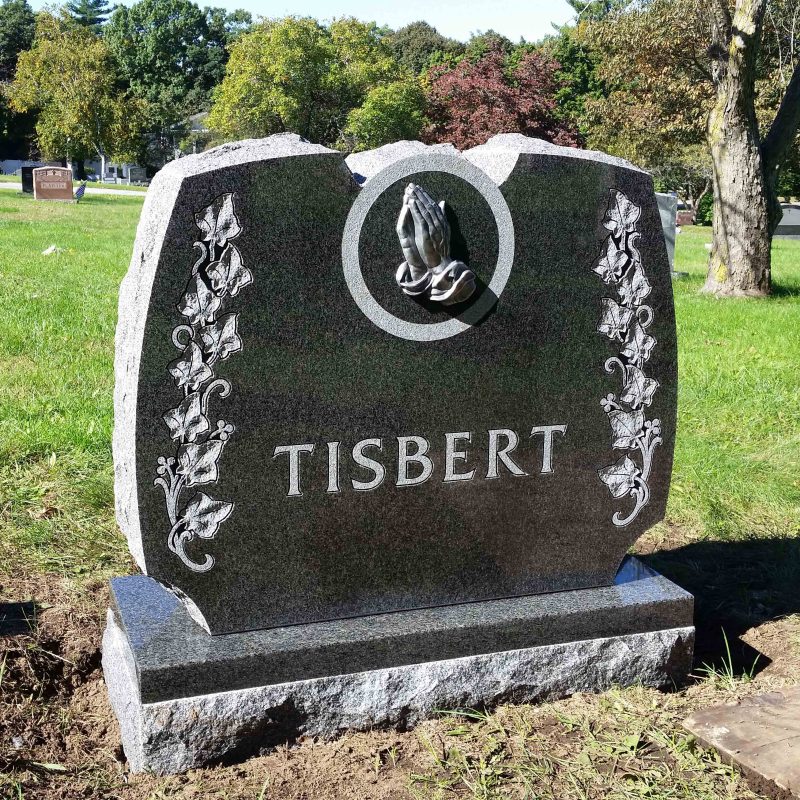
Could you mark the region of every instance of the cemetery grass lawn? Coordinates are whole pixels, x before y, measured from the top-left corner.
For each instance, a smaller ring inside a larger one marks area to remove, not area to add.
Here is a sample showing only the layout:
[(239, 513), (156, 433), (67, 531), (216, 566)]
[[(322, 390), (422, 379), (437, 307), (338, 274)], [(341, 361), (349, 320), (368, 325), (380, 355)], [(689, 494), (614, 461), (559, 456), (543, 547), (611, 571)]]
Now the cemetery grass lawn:
[[(774, 251), (775, 297), (761, 301), (719, 301), (700, 294), (710, 230), (685, 228), (678, 239), (677, 268), (691, 275), (675, 285), (681, 372), (678, 441), (668, 519), (636, 545), (645, 558), (697, 596), (698, 657), (693, 684), (670, 694), (635, 687), (529, 707), (507, 705), (490, 714), (443, 715), (411, 731), (351, 734), (332, 742), (304, 742), (263, 755), (237, 766), (199, 770), (180, 777), (127, 776), (98, 663), (109, 576), (134, 570), (114, 522), (111, 447), (114, 332), (118, 284), (127, 267), (142, 198), (93, 195), (76, 205), (38, 202), (23, 194), (3, 190), (0, 195), (0, 294), (5, 312), (0, 318), (0, 601), (37, 598), (39, 627), (32, 635), (0, 639), (0, 798), (156, 797), (265, 798), (552, 798), (752, 798), (772, 796), (697, 746), (679, 723), (695, 708), (800, 681), (800, 380), (800, 241), (776, 241)], [(41, 255), (53, 243), (63, 252)], [(732, 647), (728, 658), (721, 629)]]

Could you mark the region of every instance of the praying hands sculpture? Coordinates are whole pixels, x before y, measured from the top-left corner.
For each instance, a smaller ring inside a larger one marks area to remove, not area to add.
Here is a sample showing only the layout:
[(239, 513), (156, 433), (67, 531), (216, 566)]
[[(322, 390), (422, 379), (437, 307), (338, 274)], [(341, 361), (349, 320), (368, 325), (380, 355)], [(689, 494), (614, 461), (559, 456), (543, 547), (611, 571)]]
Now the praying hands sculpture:
[(450, 228), (444, 210), (444, 200), (438, 204), (420, 186), (410, 183), (405, 190), (402, 207), (397, 224), (397, 233), (405, 259), (396, 272), (396, 281), (404, 293), (410, 296), (423, 296), (442, 305), (451, 305), (463, 302), (473, 295), (476, 287), (476, 276), (463, 262), (450, 258)]

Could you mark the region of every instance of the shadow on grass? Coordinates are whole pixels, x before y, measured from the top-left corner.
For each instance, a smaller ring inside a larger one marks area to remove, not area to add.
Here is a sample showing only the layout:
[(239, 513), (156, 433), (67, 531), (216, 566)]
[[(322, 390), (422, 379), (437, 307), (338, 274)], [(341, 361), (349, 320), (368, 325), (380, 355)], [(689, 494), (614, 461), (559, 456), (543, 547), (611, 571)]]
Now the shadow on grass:
[(800, 285), (795, 284), (787, 285), (778, 284), (773, 282), (772, 289), (772, 297), (779, 298), (800, 298)]
[(771, 620), (800, 612), (800, 539), (774, 538), (739, 541), (711, 541), (694, 543), (669, 551), (663, 551), (640, 557), (650, 566), (694, 595), (696, 629), (695, 670), (705, 664), (721, 670), (728, 660), (725, 636), (729, 644), (733, 669), (736, 675), (757, 674), (771, 662), (739, 638), (750, 628)]

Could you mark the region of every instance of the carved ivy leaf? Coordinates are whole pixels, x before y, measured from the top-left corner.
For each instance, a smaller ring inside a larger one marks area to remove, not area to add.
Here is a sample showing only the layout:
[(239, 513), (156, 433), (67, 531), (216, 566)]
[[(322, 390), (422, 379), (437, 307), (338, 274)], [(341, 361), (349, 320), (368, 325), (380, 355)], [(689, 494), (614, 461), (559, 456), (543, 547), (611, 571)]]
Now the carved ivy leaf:
[(234, 238), (242, 231), (234, 210), (232, 193), (227, 193), (218, 197), (206, 208), (195, 214), (195, 222), (202, 232), (204, 240), (208, 241), (217, 246), (224, 246), (228, 240)]
[(221, 296), (227, 292), (232, 296), (236, 296), (240, 289), (252, 282), (252, 273), (243, 264), (240, 253), (233, 245), (229, 244), (225, 247), (219, 260), (212, 262), (207, 269), (208, 275), (215, 293)]
[(656, 343), (655, 338), (646, 333), (639, 321), (635, 320), (630, 328), (626, 337), (624, 345), (621, 352), (629, 361), (637, 366), (641, 366), (650, 356), (652, 350)]
[(630, 412), (619, 410), (614, 410), (608, 413), (612, 429), (613, 437), (612, 447), (618, 449), (634, 449), (643, 433), (644, 425), (644, 414), (641, 410)]
[(655, 392), (659, 385), (654, 378), (647, 377), (643, 371), (634, 365), (625, 365), (625, 384), (620, 398), (622, 402), (635, 408), (650, 405)]
[(597, 328), (598, 332), (606, 335), (611, 339), (615, 339), (622, 341), (634, 315), (633, 311), (622, 306), (612, 299), (608, 298), (602, 298), (602, 316)]
[(177, 306), (180, 313), (189, 319), (191, 324), (210, 323), (214, 321), (215, 315), (221, 304), (221, 299), (212, 292), (199, 273), (191, 278), (185, 292)]
[(178, 452), (178, 465), (176, 469), (177, 474), (185, 476), (187, 486), (212, 482), (218, 480), (218, 471), (217, 462), (221, 454), (225, 442), (217, 439), (212, 439), (201, 443), (193, 443), (182, 445)]
[(633, 203), (620, 191), (614, 191), (603, 224), (619, 240), (623, 234), (632, 232), (640, 216), (640, 208)]
[(617, 499), (624, 497), (635, 487), (635, 479), (641, 474), (636, 464), (629, 456), (625, 455), (614, 464), (605, 468), (598, 470), (598, 474), (601, 480), (607, 485), (612, 496)]
[(191, 499), (181, 513), (181, 518), (186, 523), (186, 528), (199, 538), (208, 539), (214, 538), (221, 524), (230, 514), (234, 504), (215, 500), (201, 492), (197, 492)]
[(201, 330), (201, 336), (204, 345), (203, 350), (211, 360), (225, 359), (231, 354), (239, 351), (242, 347), (242, 343), (236, 329), (237, 321), (237, 314), (231, 313), (221, 318), (215, 325), (206, 327)]
[(609, 237), (606, 241), (606, 251), (600, 258), (597, 264), (593, 269), (603, 280), (607, 284), (617, 280), (621, 275), (628, 261), (628, 255), (624, 249), (618, 248), (612, 237)]
[(178, 387), (188, 386), (190, 390), (194, 391), (212, 376), (213, 372), (204, 361), (201, 349), (194, 341), (190, 341), (180, 356), (168, 364), (169, 373), (175, 378)]
[(179, 406), (166, 412), (163, 417), (170, 431), (171, 438), (189, 442), (194, 442), (198, 435), (204, 433), (209, 430), (209, 421), (202, 412), (202, 406), (199, 392), (193, 392), (187, 396)]
[(618, 287), (619, 294), (624, 304), (634, 306), (638, 306), (650, 293), (652, 288), (640, 264), (636, 263), (632, 269), (622, 278)]

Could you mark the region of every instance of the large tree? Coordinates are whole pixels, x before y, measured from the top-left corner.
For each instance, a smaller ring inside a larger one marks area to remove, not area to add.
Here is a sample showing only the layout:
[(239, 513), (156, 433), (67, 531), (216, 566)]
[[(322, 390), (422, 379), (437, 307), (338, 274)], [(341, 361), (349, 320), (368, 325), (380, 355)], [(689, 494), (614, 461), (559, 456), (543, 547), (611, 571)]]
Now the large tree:
[(109, 5), (108, 0), (70, 0), (66, 5), (66, 9), (76, 22), (97, 32), (106, 21), (109, 10)]
[(455, 55), (461, 55), (464, 51), (464, 45), (456, 40), (445, 37), (427, 22), (417, 21), (403, 27), (387, 37), (387, 42), (399, 64), (415, 74), (425, 71), (432, 66), (435, 59)]
[(35, 120), (33, 114), (19, 114), (10, 109), (5, 94), (5, 89), (12, 80), (16, 71), (19, 54), (30, 48), (33, 41), (35, 19), (33, 11), (26, 0), (3, 0), (0, 10), (0, 158), (18, 158), (27, 157)]
[[(726, 0), (708, 0), (712, 24), (711, 41), (712, 79), (716, 94), (714, 105), (708, 120), (707, 133), (714, 169), (714, 240), (705, 289), (716, 293), (762, 295), (771, 291), (771, 240), (782, 214), (778, 200), (779, 172), (800, 125), (800, 57), (796, 59), (775, 117), (762, 139), (759, 130), (755, 102), (755, 88), (767, 0), (737, 0), (733, 14)], [(799, 20), (795, 31), (800, 34)], [(792, 44), (796, 36), (792, 28)]]
[(608, 90), (607, 98), (587, 101), (591, 144), (624, 155), (656, 171), (680, 162), (689, 148), (704, 144), (711, 167), (714, 198), (714, 234), (706, 290), (719, 294), (764, 296), (771, 288), (770, 252), (772, 234), (781, 216), (777, 196), (780, 167), (786, 159), (800, 123), (800, 17), (796, 0), (653, 0), (610, 15), (605, 21), (589, 26), (588, 43), (601, 58), (597, 69)]
[(96, 155), (103, 163), (110, 157), (125, 160), (132, 158), (138, 143), (141, 110), (139, 102), (118, 92), (114, 61), (106, 44), (88, 29), (42, 11), (37, 16), (33, 47), (19, 56), (15, 79), (7, 90), (12, 108), (22, 112), (35, 110), (38, 114), (36, 129), (38, 145), (45, 158), (66, 158), (79, 161)]
[(558, 86), (555, 76), (559, 64), (537, 52), (527, 52), (513, 67), (509, 68), (508, 57), (501, 46), (495, 46), (475, 62), (466, 57), (453, 67), (445, 65), (433, 68), (429, 73), (428, 112), (430, 122), (423, 136), (429, 142), (450, 142), (462, 149), (481, 144), (496, 133), (518, 132), (563, 145), (575, 146), (578, 142), (577, 130), (569, 121), (557, 118), (555, 96)]
[(425, 124), (425, 94), (417, 78), (407, 78), (386, 84), (378, 85), (369, 91), (363, 103), (348, 114), (344, 132), (339, 144), (341, 148), (350, 151), (372, 149), (395, 141), (418, 139)]
[(149, 112), (147, 127), (150, 140), (154, 147), (153, 159), (164, 158), (185, 132), (183, 124), (189, 115), (209, 109), (213, 89), (222, 81), (228, 56), (227, 49), (241, 32), (249, 27), (251, 20), (249, 13), (240, 11), (228, 13), (218, 8), (201, 9), (190, 0), (138, 0), (130, 8), (118, 4), (104, 28), (104, 38), (118, 63), (124, 84), (134, 96), (146, 102)]
[(240, 37), (233, 45), (225, 78), (216, 93), (208, 124), (222, 136), (232, 138), (267, 135), (287, 131), (296, 132), (312, 141), (334, 145), (343, 133), (349, 113), (362, 104), (371, 89), (403, 76), (376, 26), (348, 18), (336, 20), (327, 27), (310, 18), (287, 17), (279, 20), (267, 20)]

